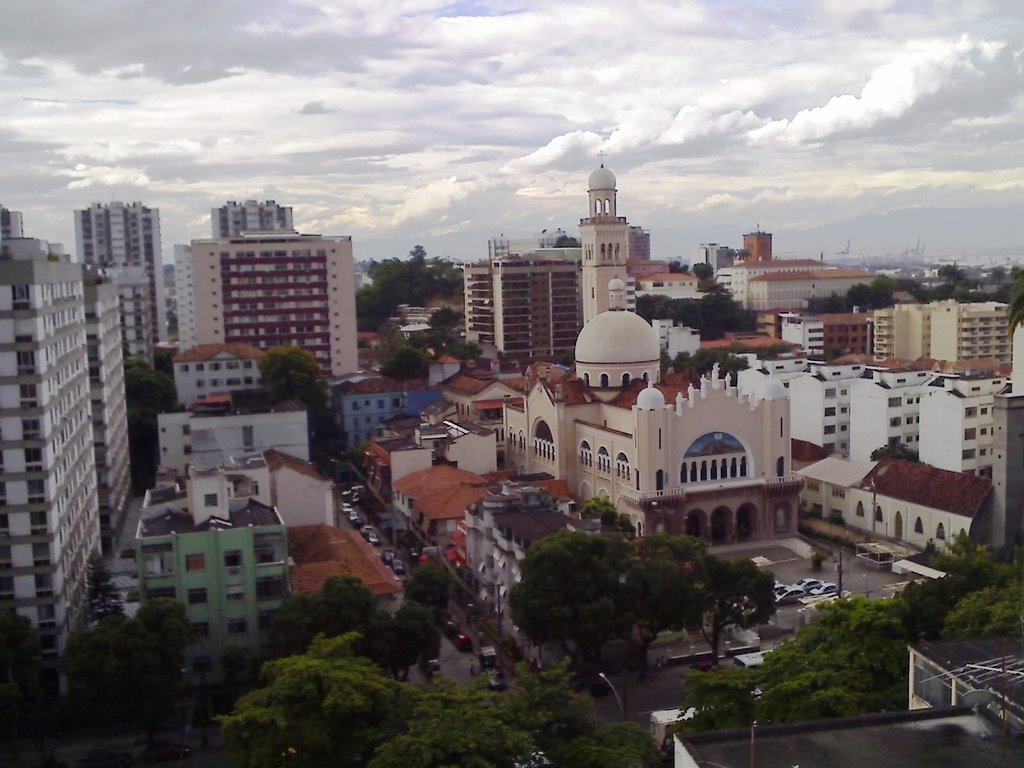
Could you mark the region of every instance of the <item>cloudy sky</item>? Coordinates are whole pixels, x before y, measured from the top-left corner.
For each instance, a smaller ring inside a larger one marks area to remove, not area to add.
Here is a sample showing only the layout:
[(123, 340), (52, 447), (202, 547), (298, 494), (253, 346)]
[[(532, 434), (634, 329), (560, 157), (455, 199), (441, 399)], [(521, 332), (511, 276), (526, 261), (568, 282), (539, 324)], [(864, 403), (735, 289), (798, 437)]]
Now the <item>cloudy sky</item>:
[(175, 243), (209, 235), (209, 208), (229, 199), (270, 198), (293, 206), (300, 231), (353, 235), (357, 259), (403, 256), (416, 242), (452, 259), (484, 258), (489, 235), (522, 236), (558, 226), (573, 233), (586, 208), (586, 176), (604, 158), (618, 177), (620, 214), (651, 230), (655, 258), (688, 258), (702, 240), (736, 245), (755, 225), (774, 233), (777, 252), (832, 255), (852, 240), (851, 253), (901, 251), (921, 238), (931, 255), (998, 249), (1024, 252), (1024, 1), (1004, 0), (272, 0), (3, 0), (0, 22), (0, 204), (24, 212), (27, 234), (75, 246), (71, 210), (96, 202), (140, 200), (161, 210), (164, 253)]

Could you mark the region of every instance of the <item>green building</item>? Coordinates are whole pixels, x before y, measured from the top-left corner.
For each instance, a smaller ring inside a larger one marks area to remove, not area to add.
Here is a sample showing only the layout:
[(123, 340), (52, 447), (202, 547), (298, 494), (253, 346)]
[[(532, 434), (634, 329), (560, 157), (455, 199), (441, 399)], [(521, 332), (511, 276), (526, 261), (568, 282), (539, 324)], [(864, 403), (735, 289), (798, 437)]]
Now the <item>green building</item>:
[(197, 682), (212, 683), (221, 680), (220, 656), (229, 645), (257, 649), (266, 641), (272, 618), (289, 590), (287, 530), (277, 510), (260, 498), (270, 494), (270, 484), (263, 458), (256, 455), (229, 469), (191, 469), (187, 492), (182, 492), (176, 485), (154, 488), (147, 494), (136, 540), (141, 600), (170, 596), (184, 604), (197, 637), (187, 657)]

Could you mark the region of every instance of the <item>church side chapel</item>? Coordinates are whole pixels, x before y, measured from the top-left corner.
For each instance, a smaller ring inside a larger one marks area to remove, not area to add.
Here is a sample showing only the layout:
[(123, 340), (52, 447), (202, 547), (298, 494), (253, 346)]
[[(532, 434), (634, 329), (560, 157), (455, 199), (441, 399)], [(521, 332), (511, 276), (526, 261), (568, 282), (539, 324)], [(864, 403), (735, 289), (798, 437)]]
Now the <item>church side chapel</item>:
[(640, 536), (661, 532), (698, 536), (714, 544), (786, 537), (797, 532), (797, 499), (803, 482), (791, 472), (788, 392), (780, 381), (769, 382), (757, 396), (740, 395), (734, 379), (721, 379), (717, 368), (696, 382), (679, 373), (660, 377), (660, 346), (654, 327), (626, 307), (626, 265), (628, 258), (628, 221), (616, 214), (616, 177), (603, 166), (590, 175), (590, 216), (580, 221), (583, 251), (584, 326), (576, 341), (574, 369), (536, 363), (528, 373), (528, 390), (522, 406), (505, 405), (506, 456), (509, 468), (522, 473), (546, 472), (565, 480), (581, 502), (597, 496), (608, 499), (629, 516)]

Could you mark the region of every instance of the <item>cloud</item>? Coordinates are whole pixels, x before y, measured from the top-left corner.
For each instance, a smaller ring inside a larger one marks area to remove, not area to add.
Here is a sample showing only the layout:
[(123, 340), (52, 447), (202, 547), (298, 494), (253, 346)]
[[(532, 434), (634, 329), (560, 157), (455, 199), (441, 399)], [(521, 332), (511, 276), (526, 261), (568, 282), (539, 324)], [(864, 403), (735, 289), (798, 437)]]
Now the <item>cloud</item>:
[(454, 203), (465, 199), (474, 192), (483, 189), (485, 185), (483, 179), (460, 180), (452, 176), (432, 182), (424, 187), (412, 190), (407, 195), (392, 217), (391, 224), (397, 225), (447, 209)]
[(144, 171), (134, 168), (123, 168), (107, 166), (90, 166), (78, 163), (73, 169), (58, 170), (56, 175), (76, 178), (66, 186), (70, 189), (81, 189), (93, 186), (128, 186), (143, 187), (149, 184), (150, 180)]
[(326, 108), (324, 100), (314, 101), (305, 103), (297, 112), (298, 114), (307, 115), (316, 115), (329, 114), (334, 112), (337, 110)]

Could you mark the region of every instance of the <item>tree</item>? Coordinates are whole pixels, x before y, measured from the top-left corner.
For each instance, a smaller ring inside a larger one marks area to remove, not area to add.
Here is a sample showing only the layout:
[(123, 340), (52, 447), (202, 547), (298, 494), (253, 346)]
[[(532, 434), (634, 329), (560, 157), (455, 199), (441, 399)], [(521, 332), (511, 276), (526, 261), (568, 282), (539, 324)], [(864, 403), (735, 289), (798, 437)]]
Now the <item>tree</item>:
[(580, 242), (576, 239), (566, 234), (562, 234), (556, 239), (554, 248), (576, 248), (580, 247)]
[(88, 615), (91, 624), (111, 614), (123, 613), (123, 600), (119, 592), (113, 583), (109, 572), (102, 557), (99, 553), (93, 553), (90, 557), (88, 564), (87, 578), (88, 592)]
[(440, 650), (440, 633), (432, 611), (427, 607), (408, 601), (393, 616), (383, 611), (379, 611), (367, 642), (368, 654), (384, 670), (396, 679), (407, 680), (409, 668), (419, 661), (438, 657)]
[(1021, 621), (1021, 588), (1019, 584), (1011, 584), (1007, 586), (989, 587), (965, 595), (947, 615), (942, 634), (945, 639), (968, 639), (1012, 636), (1020, 631)]
[(130, 358), (124, 362), (124, 377), (132, 484), (134, 492), (141, 493), (152, 487), (159, 462), (159, 437), (157, 421), (158, 414), (177, 408), (177, 395), (172, 377), (154, 370), (144, 359)]
[(678, 354), (672, 362), (673, 369), (677, 372), (687, 372), (695, 381), (702, 376), (710, 374), (717, 364), (720, 378), (725, 378), (740, 371), (747, 369), (749, 365), (747, 359), (738, 355), (742, 345), (738, 344), (735, 349), (698, 349), (696, 353), (691, 354), (683, 352)]
[(1024, 270), (1018, 270), (1012, 273), (1009, 304), (1008, 311), (1008, 327), (1011, 340), (1018, 327), (1024, 320)]
[(268, 662), (263, 669), (264, 685), (239, 699), (233, 713), (219, 718), (231, 758), (245, 768), (276, 768), (294, 764), (303, 768), (328, 768), (365, 765), (380, 745), (399, 730), (406, 709), (404, 688), (380, 672), (369, 660), (356, 655), (357, 636), (350, 634), (341, 637), (316, 639), (305, 654)]
[(17, 686), (21, 699), (26, 701), (35, 697), (38, 687), (38, 670), (40, 651), (40, 643), (29, 619), (11, 612), (3, 611), (0, 615), (0, 683)]
[(777, 723), (795, 722), (865, 713), (907, 709), (907, 687), (906, 647), (909, 639), (904, 633), (897, 606), (891, 601), (872, 601), (857, 597), (833, 602), (819, 609), (821, 614), (818, 622), (806, 628), (791, 642), (783, 644), (767, 655), (756, 676), (763, 693), (757, 702), (758, 720), (770, 718)]
[(415, 569), (405, 585), (405, 595), (406, 599), (431, 609), (439, 614), (447, 608), (448, 604), (451, 585), (451, 576), (446, 568), (436, 565), (425, 565)]
[(403, 345), (384, 361), (381, 367), (381, 374), (386, 377), (398, 379), (412, 379), (422, 377), (427, 363), (427, 355), (420, 350), (408, 345)]
[(496, 695), (478, 686), (460, 686), (442, 677), (435, 682), (434, 689), (420, 696), (405, 732), (382, 744), (368, 764), (368, 768), (434, 768), (438, 766), (464, 766), (468, 768), (515, 768), (519, 758), (533, 752), (532, 738), (528, 732), (510, 723)]
[(888, 444), (880, 447), (871, 452), (870, 457), (870, 461), (880, 461), (887, 458), (894, 458), (914, 462), (919, 462), (919, 453), (908, 447), (902, 443), (895, 444)]
[(312, 595), (294, 593), (284, 600), (274, 617), (270, 633), (271, 647), (277, 657), (304, 653), (318, 634), (330, 638), (353, 632), (357, 632), (365, 636), (375, 617), (375, 608), (372, 594), (358, 578), (351, 576), (336, 576), (327, 580), (319, 592)]
[(624, 589), (624, 603), (628, 608), (633, 624), (632, 632), (633, 638), (640, 650), (642, 672), (646, 672), (649, 646), (663, 630), (680, 629), (700, 619), (700, 590), (703, 579), (703, 562), (707, 546), (701, 541), (691, 537), (659, 534), (635, 541), (625, 578)]
[(484, 353), (482, 349), (476, 342), (457, 342), (448, 348), (447, 353), (460, 360), (466, 360), (480, 356)]
[(686, 705), (693, 709), (693, 716), (682, 723), (680, 730), (692, 732), (748, 727), (757, 718), (754, 691), (757, 686), (758, 672), (746, 667), (705, 672), (694, 670), (686, 675)]
[(629, 618), (622, 609), (620, 578), (626, 573), (629, 548), (626, 541), (595, 536), (573, 531), (562, 531), (534, 543), (528, 550), (522, 565), (522, 580), (513, 586), (510, 601), (513, 620), (534, 644), (556, 642), (576, 661), (599, 661), (605, 642), (624, 633), (629, 625)]
[(290, 400), (297, 400), (304, 404), (315, 418), (327, 411), (327, 387), (321, 375), (320, 366), (313, 355), (307, 350), (292, 346), (283, 346), (268, 350), (259, 361), (259, 367), (263, 384), (269, 391), (274, 404)]
[(726, 559), (709, 554), (704, 557), (705, 579), (701, 597), (703, 610), (702, 634), (710, 646), (713, 660), (717, 662), (722, 632), (730, 624), (745, 628), (759, 624), (774, 614), (776, 608), (773, 591), (774, 581), (772, 574), (757, 567), (751, 560), (746, 558)]
[(620, 513), (612, 502), (606, 498), (600, 497), (595, 497), (588, 500), (582, 508), (582, 515), (588, 518), (597, 519), (606, 530), (620, 532), (628, 538), (635, 538), (635, 528), (628, 514)]
[(714, 269), (711, 265), (703, 263), (697, 263), (692, 266), (692, 274), (700, 280), (705, 281), (713, 279), (714, 275)]
[(82, 722), (90, 724), (117, 722), (135, 722), (151, 740), (156, 730), (173, 712), (186, 691), (182, 669), (185, 649), (192, 639), (192, 630), (183, 605), (172, 600), (162, 598), (146, 602), (132, 619), (116, 613), (101, 620), (96, 626), (74, 632), (69, 638), (64, 658), (70, 711)]

